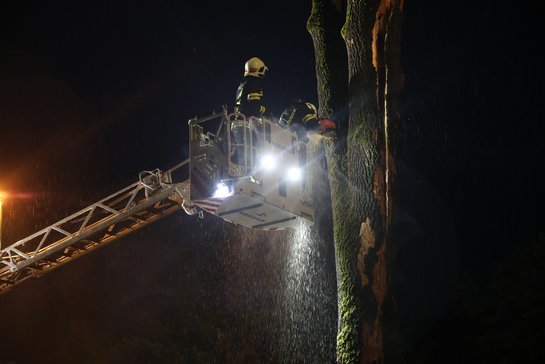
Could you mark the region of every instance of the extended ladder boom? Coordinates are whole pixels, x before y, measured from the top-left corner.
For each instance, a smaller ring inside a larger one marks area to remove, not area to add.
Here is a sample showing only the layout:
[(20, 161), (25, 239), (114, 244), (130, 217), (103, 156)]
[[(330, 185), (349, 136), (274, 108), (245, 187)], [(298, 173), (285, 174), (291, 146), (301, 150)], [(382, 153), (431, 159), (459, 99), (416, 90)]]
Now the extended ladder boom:
[(179, 173), (190, 161), (186, 160), (165, 172), (158, 170), (141, 172), (138, 181), (72, 215), (61, 220), (5, 248), (0, 251), (0, 294), (14, 285), (28, 278), (38, 276), (109, 242), (182, 208), (189, 192), (189, 181), (173, 183), (173, 175)]

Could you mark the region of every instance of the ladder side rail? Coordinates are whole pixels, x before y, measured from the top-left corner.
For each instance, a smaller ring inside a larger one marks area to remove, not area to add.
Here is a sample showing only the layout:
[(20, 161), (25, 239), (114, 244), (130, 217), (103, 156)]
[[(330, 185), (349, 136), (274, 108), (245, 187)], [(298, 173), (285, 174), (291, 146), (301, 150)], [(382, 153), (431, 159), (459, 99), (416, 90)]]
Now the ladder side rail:
[[(27, 278), (24, 274), (19, 275), (18, 271), (24, 268), (29, 269), (33, 277), (43, 271), (51, 269), (88, 251), (104, 242), (112, 240), (179, 209), (183, 207), (183, 202), (188, 199), (189, 183), (187, 179), (181, 182), (173, 183), (173, 174), (177, 172), (183, 173), (182, 168), (191, 163), (189, 158), (163, 172), (157, 169), (151, 172), (146, 172), (150, 178), (140, 176), (140, 180), (63, 219), (0, 250), (0, 291), (7, 287)], [(74, 244), (83, 241), (89, 241), (85, 245), (76, 247), (77, 254), (64, 252), (59, 256), (47, 259), (51, 255), (56, 254)], [(227, 115), (225, 110), (220, 114), (215, 114), (205, 118), (193, 121), (200, 122)], [(148, 213), (144, 218), (140, 218), (137, 214), (148, 209)], [(123, 221), (119, 229), (112, 234), (113, 228)], [(102, 230), (109, 232), (101, 234)], [(95, 235), (91, 240), (86, 239)], [(55, 235), (50, 234), (55, 231)]]
[[(0, 265), (5, 265), (4, 269), (0, 269), (0, 276), (6, 267), (12, 272), (18, 270), (20, 266), (26, 266), (36, 261), (35, 257), (43, 257), (45, 253), (52, 254), (62, 248), (66, 242), (73, 238), (74, 240), (71, 244), (81, 240), (93, 233), (97, 232), (96, 227), (104, 224), (114, 225), (117, 220), (112, 219), (116, 216), (120, 216), (120, 221), (128, 216), (121, 212), (125, 211), (130, 215), (152, 206), (159, 207), (163, 194), (158, 191), (167, 190), (166, 196), (178, 194), (183, 198), (187, 197), (181, 192), (187, 189), (187, 181), (180, 183), (162, 182), (172, 180), (171, 173), (189, 164), (189, 158), (173, 167), (164, 173), (158, 170), (159, 184), (154, 188), (152, 198), (146, 195), (144, 202), (140, 201), (135, 202), (136, 197), (141, 190), (147, 191), (151, 188), (142, 181), (136, 182), (94, 204), (87, 207), (13, 244), (0, 251)], [(23, 247), (27, 243), (41, 235), (41, 239), (36, 249), (32, 252), (24, 252), (16, 247)], [(78, 222), (84, 214), (86, 214), (80, 225), (72, 233), (61, 228), (61, 224)], [(88, 224), (94, 213), (104, 213), (104, 211), (111, 213), (89, 226)], [(56, 231), (65, 237), (44, 244), (52, 231)], [(116, 205), (128, 198), (130, 200), (120, 209), (113, 208), (107, 205)], [(62, 247), (57, 249), (57, 245)], [(26, 263), (20, 262), (29, 261)]]
[[(92, 213), (99, 213), (105, 210), (111, 214), (98, 221), (103, 221), (107, 220), (113, 216), (119, 215), (118, 211), (106, 207), (102, 202), (114, 198), (119, 194), (125, 194), (127, 196), (135, 195), (144, 188), (139, 181), (133, 184), (80, 211), (49, 226), (33, 234), (26, 238), (22, 239), (0, 251), (0, 262), (9, 267), (12, 271), (17, 269), (18, 261), (27, 260), (40, 254), (40, 251), (45, 251), (59, 242), (59, 240), (53, 241), (46, 244), (45, 243), (51, 231), (56, 231), (66, 236), (61, 241), (72, 235), (77, 237), (84, 236), (84, 232), (92, 228), (96, 223), (88, 226), (84, 226), (92, 216)], [(68, 233), (59, 226), (63, 224), (77, 221), (84, 213), (88, 214), (80, 225), (75, 233)], [(24, 247), (25, 244), (42, 235), (42, 238), (34, 252), (24, 252), (24, 255), (17, 253), (22, 251), (17, 247)], [(126, 192), (132, 188), (132, 191), (127, 195)], [(95, 208), (97, 207), (103, 208), (101, 211)], [(5, 260), (6, 252), (8, 257), (7, 261)], [(15, 252), (15, 255), (10, 254)]]
[(71, 245), (88, 237), (93, 234), (105, 229), (141, 211), (154, 205), (158, 202), (167, 198), (174, 193), (175, 186), (165, 189), (131, 208), (126, 209), (125, 211), (109, 218), (106, 218), (92, 225), (80, 234), (76, 236), (68, 237), (64, 238), (49, 246), (48, 249), (41, 252), (29, 258), (16, 264), (17, 271), (18, 270), (34, 263)]
[(87, 213), (92, 210), (96, 207), (113, 198), (132, 189), (131, 193), (134, 194), (143, 188), (139, 182), (136, 182), (105, 198), (100, 201), (81, 210), (65, 218), (60, 220), (53, 224), (25, 238), (21, 239), (13, 244), (5, 248), (0, 251), (0, 257), (4, 256), (4, 253), (11, 250), (16, 247), (21, 246), (39, 236), (44, 235), (50, 232), (53, 228), (58, 226), (72, 221), (80, 217), (85, 213)]
[[(169, 201), (172, 203), (162, 205), (162, 210), (153, 214), (149, 214), (144, 218), (136, 218), (135, 215), (141, 213), (140, 211), (134, 211), (126, 217), (115, 217), (116, 221), (112, 221), (96, 231), (104, 231), (105, 233), (92, 239), (83, 238), (73, 242), (88, 242), (82, 247), (80, 246), (69, 254), (60, 254), (58, 258), (52, 259), (36, 260), (37, 266), (32, 266), (22, 267), (14, 272), (9, 272), (0, 270), (0, 294), (4, 293), (19, 283), (34, 277), (38, 277), (51, 271), (90, 252), (143, 227), (182, 208), (180, 204), (174, 202), (171, 197), (175, 195), (180, 186), (176, 185), (171, 187), (169, 192), (165, 192), (163, 202)], [(124, 226), (113, 234), (111, 233), (111, 229), (118, 224), (124, 223), (129, 221), (133, 221), (130, 225)], [(158, 204), (161, 202), (149, 201), (149, 204)], [(150, 206), (143, 206), (143, 211)], [(71, 245), (68, 245), (64, 248), (69, 249)], [(156, 197), (160, 200), (161, 196)], [(170, 193), (174, 194), (169, 196)]]

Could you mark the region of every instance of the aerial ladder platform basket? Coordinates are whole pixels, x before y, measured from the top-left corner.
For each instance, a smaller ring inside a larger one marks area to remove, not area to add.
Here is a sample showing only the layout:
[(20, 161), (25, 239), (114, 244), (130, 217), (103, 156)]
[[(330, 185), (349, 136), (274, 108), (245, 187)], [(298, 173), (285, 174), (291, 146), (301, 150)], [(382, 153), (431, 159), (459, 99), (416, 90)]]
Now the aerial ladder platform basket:
[(206, 130), (203, 124), (209, 121), (211, 117), (189, 120), (190, 136), (190, 185), (189, 202), (230, 222), (248, 227), (271, 230), (295, 227), (298, 219), (313, 220), (313, 208), (311, 198), (310, 167), (305, 144), (299, 141), (296, 134), (265, 118), (246, 117), (242, 114), (236, 113), (230, 114), (224, 113), (219, 127), (215, 133)]

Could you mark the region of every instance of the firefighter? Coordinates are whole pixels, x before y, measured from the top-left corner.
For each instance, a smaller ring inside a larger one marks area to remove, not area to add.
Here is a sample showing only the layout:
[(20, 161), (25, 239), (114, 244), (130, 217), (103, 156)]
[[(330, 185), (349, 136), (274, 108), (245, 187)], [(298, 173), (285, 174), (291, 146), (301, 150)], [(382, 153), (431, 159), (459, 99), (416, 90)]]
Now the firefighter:
[(309, 102), (305, 102), (299, 99), (293, 99), (291, 105), (282, 112), (278, 123), (283, 127), (295, 131), (299, 139), (305, 142), (308, 142), (307, 132), (315, 132), (325, 136), (334, 136), (335, 124), (329, 119), (323, 119), (319, 120), (315, 105)]
[(245, 114), (247, 118), (251, 116), (260, 117), (265, 113), (266, 109), (263, 102), (263, 93), (262, 84), (264, 75), (268, 68), (260, 58), (252, 57), (245, 63), (244, 72), (244, 77), (237, 90), (236, 96), (235, 111)]
[[(244, 77), (239, 86), (236, 94), (235, 111), (244, 114), (247, 118), (252, 117), (261, 118), (266, 111), (263, 101), (263, 94), (262, 83), (264, 75), (268, 68), (260, 58), (252, 57), (245, 63), (244, 70)], [(252, 144), (255, 145), (258, 141), (256, 133), (244, 133), (248, 127), (248, 123), (242, 120), (236, 120), (231, 123), (232, 148), (231, 149), (231, 161), (237, 165), (231, 173), (234, 176), (241, 176), (245, 174), (247, 170), (249, 162), (245, 146), (249, 145), (249, 141), (244, 139), (246, 134), (246, 138), (252, 138)], [(260, 128), (260, 121), (254, 124), (254, 128)]]

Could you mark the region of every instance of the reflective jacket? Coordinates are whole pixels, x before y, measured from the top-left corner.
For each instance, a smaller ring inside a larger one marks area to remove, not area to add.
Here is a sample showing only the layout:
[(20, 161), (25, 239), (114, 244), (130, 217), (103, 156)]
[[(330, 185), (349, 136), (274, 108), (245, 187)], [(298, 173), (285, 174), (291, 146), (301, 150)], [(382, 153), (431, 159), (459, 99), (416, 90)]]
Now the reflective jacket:
[(243, 113), (247, 117), (253, 116), (257, 117), (261, 117), (265, 111), (265, 108), (263, 100), (262, 79), (258, 77), (250, 76), (245, 76), (237, 90), (235, 107), (235, 111)]
[(304, 102), (297, 100), (292, 103), (289, 107), (284, 110), (280, 117), (279, 124), (284, 127), (294, 128), (296, 124), (304, 126), (306, 130), (311, 130), (315, 129), (319, 127), (319, 123), (315, 111)]

